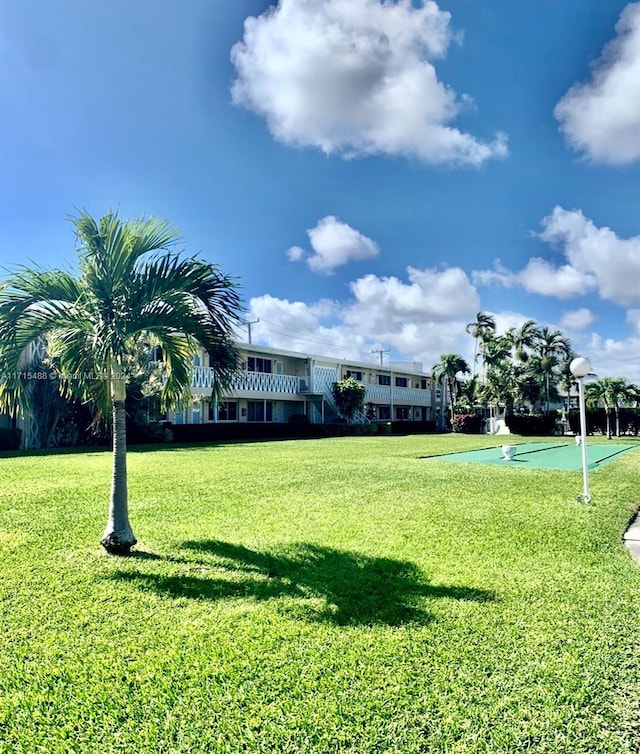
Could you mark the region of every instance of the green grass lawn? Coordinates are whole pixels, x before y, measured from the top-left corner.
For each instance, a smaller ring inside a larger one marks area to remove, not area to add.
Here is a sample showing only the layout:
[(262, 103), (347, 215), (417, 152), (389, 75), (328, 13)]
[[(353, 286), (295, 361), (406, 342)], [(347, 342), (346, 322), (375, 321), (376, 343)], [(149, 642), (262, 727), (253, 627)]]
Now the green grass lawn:
[(640, 452), (627, 454), (591, 476), (592, 506), (577, 505), (582, 473), (449, 463), (420, 456), (498, 445), (498, 438), (449, 436), (369, 437), (129, 451), (130, 519), (139, 542), (135, 558), (109, 558), (97, 544), (106, 520), (111, 458), (106, 452), (0, 457), (0, 752), (167, 752), (395, 753), (546, 752), (569, 754), (630, 753), (640, 751), (640, 569), (621, 544), (621, 536), (639, 501)]

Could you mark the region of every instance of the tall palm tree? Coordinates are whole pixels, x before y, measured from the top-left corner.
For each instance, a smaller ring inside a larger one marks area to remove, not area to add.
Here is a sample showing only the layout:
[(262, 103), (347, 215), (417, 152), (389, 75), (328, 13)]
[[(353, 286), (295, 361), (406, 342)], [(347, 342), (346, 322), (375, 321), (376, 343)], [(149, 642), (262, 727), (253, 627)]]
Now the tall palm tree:
[(616, 436), (621, 436), (620, 415), (619, 408), (629, 400), (629, 382), (624, 378), (605, 378), (601, 378), (608, 381), (608, 390), (611, 397), (611, 401), (613, 405), (616, 421)]
[(497, 408), (504, 404), (506, 416), (513, 415), (515, 404), (529, 399), (527, 376), (527, 369), (512, 359), (501, 359), (488, 367), (483, 395), (488, 402)]
[(602, 406), (605, 410), (606, 418), (607, 437), (610, 439), (612, 435), (611, 429), (610, 414), (613, 410), (616, 416), (616, 431), (619, 436), (620, 431), (619, 414), (620, 403), (624, 401), (627, 391), (628, 383), (624, 378), (603, 377), (585, 386), (586, 398), (589, 403), (598, 407)]
[(473, 378), (476, 374), (476, 366), (479, 350), (479, 343), (484, 341), (486, 337), (494, 334), (496, 329), (496, 323), (495, 319), (492, 315), (482, 312), (478, 312), (474, 321), (467, 324), (465, 329), (474, 339)]
[(636, 409), (640, 406), (640, 385), (633, 383), (627, 385), (626, 396), (627, 401), (633, 404)]
[(530, 351), (534, 346), (538, 338), (539, 330), (537, 323), (533, 320), (527, 320), (518, 328), (511, 328), (506, 331), (505, 335), (512, 348), (512, 354), (515, 359), (525, 364), (529, 360)]
[(97, 221), (84, 211), (72, 219), (76, 236), (79, 267), (76, 275), (62, 271), (19, 268), (0, 286), (0, 371), (9, 376), (0, 386), (0, 407), (23, 399), (25, 389), (16, 371), (26, 347), (39, 336), (46, 336), (50, 355), (60, 371), (60, 389), (69, 392), (78, 390), (112, 416), (113, 466), (108, 522), (100, 543), (111, 554), (127, 554), (136, 542), (128, 517), (125, 406), (128, 361), (139, 340), (153, 336), (160, 346), (167, 376), (159, 396), (163, 410), (188, 399), (193, 356), (200, 345), (210, 353), (218, 393), (228, 385), (237, 365), (237, 351), (231, 334), (241, 312), (236, 284), (212, 264), (174, 252), (179, 236), (168, 222), (150, 217), (124, 223), (111, 211)]
[(562, 364), (566, 361), (572, 352), (570, 340), (559, 330), (552, 330), (546, 326), (539, 329), (533, 345), (534, 351), (533, 362), (534, 370), (538, 373), (542, 380), (544, 388), (544, 401), (546, 410), (549, 410), (553, 386), (552, 382), (558, 375), (562, 368)]
[(470, 370), (468, 365), (464, 358), (458, 354), (443, 354), (437, 364), (433, 366), (431, 375), (433, 380), (444, 382), (448, 390), (452, 423), (453, 422), (454, 406), (457, 395), (457, 374), (468, 374)]

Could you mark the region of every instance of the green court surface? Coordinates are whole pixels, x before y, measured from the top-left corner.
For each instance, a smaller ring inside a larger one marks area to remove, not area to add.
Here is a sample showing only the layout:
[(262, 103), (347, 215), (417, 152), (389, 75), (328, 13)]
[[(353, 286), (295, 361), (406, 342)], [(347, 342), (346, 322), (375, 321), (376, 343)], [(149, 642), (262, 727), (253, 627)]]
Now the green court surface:
[[(520, 468), (536, 468), (574, 471), (582, 468), (582, 448), (573, 442), (568, 444), (556, 443), (515, 443), (517, 450), (512, 461), (504, 460), (501, 445), (476, 451), (430, 456), (429, 459), (471, 463), (478, 463)], [(617, 459), (622, 455), (639, 447), (638, 445), (610, 444), (587, 444), (587, 457), (589, 470), (595, 470)], [(506, 440), (504, 444), (510, 444)]]

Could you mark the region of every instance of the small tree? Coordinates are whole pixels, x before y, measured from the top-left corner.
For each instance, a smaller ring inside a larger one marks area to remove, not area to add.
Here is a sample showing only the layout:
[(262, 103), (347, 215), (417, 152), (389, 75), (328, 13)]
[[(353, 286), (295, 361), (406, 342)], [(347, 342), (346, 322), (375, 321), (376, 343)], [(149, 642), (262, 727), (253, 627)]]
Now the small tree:
[(458, 390), (457, 374), (467, 374), (471, 371), (463, 357), (457, 354), (443, 354), (440, 359), (439, 363), (434, 366), (431, 373), (432, 379), (438, 382), (442, 381), (448, 390), (449, 398), (449, 406), (451, 414), (451, 421), (453, 421), (454, 411), (454, 406), (456, 402)]
[(237, 349), (233, 340), (233, 329), (242, 310), (235, 283), (210, 263), (174, 252), (179, 235), (166, 221), (152, 218), (123, 222), (111, 211), (97, 221), (84, 212), (72, 219), (78, 244), (78, 266), (75, 272), (19, 268), (0, 285), (0, 372), (9, 376), (0, 381), (0, 409), (28, 406), (25, 383), (18, 378), (21, 358), (28, 346), (39, 337), (46, 338), (49, 353), (60, 372), (59, 390), (68, 396), (79, 390), (85, 400), (93, 401), (104, 416), (112, 415), (113, 465), (108, 521), (101, 543), (110, 554), (127, 554), (137, 541), (129, 524), (126, 455), (126, 401), (131, 356), (140, 342), (151, 337), (157, 339), (166, 368), (166, 377), (159, 395), (162, 409), (181, 404), (189, 399), (193, 358), (200, 346), (208, 351), (214, 371), (214, 389), (218, 395), (228, 385), (237, 367)]
[(338, 382), (334, 382), (332, 386), (332, 393), (337, 409), (340, 414), (347, 422), (351, 422), (356, 412), (363, 409), (366, 390), (366, 386), (358, 382), (353, 377), (349, 377)]

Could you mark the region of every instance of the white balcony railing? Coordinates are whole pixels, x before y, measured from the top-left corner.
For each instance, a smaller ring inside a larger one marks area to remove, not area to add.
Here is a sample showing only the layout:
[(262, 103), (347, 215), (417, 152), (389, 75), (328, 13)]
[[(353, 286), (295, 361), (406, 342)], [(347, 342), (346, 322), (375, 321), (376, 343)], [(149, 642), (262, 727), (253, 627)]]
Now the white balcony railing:
[[(230, 387), (233, 392), (239, 391), (288, 395), (301, 395), (309, 392), (308, 380), (297, 376), (245, 371), (236, 374), (232, 380)], [(367, 384), (365, 401), (400, 404), (431, 405), (431, 392), (426, 390)], [(320, 366), (314, 371), (313, 390), (317, 393), (323, 393), (327, 399), (331, 400), (331, 388), (337, 377), (337, 370)], [(193, 368), (191, 388), (212, 389), (214, 382), (214, 369), (207, 367), (198, 366)]]
[(366, 385), (366, 392), (365, 401), (389, 403), (393, 402), (395, 404), (402, 403), (406, 404), (431, 405), (431, 395), (429, 390), (425, 390), (412, 388), (406, 388), (376, 385)]
[(296, 376), (246, 371), (236, 375), (232, 381), (231, 388), (238, 391), (265, 392), (295, 395), (300, 392), (300, 385), (301, 379)]
[(213, 388), (214, 380), (214, 371), (211, 367), (193, 366), (191, 388)]

